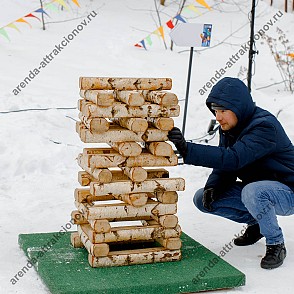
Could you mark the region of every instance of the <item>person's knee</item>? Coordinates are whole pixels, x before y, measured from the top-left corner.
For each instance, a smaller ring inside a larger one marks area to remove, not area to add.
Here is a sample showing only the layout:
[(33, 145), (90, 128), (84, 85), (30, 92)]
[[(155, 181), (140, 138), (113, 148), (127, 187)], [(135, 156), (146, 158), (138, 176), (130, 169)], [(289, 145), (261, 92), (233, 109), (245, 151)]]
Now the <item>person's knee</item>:
[(247, 208), (253, 205), (254, 207), (256, 204), (256, 202), (261, 195), (262, 197), (262, 193), (260, 193), (260, 187), (258, 184), (258, 182), (248, 183), (242, 190), (241, 195), (241, 200), (245, 206)]
[(202, 200), (203, 198), (203, 193), (204, 189), (202, 188), (198, 190), (195, 194), (193, 200), (194, 204), (199, 210), (203, 212), (207, 212), (203, 206)]

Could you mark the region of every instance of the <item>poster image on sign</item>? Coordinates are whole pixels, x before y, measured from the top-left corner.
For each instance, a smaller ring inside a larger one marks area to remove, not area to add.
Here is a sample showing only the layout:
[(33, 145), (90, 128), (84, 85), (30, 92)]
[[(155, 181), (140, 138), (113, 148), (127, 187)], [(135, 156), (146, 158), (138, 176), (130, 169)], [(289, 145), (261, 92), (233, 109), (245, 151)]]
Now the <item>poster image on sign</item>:
[(201, 46), (204, 47), (210, 47), (211, 36), (212, 26), (211, 24), (204, 24), (203, 27), (203, 31), (201, 35), (200, 36), (202, 40)]

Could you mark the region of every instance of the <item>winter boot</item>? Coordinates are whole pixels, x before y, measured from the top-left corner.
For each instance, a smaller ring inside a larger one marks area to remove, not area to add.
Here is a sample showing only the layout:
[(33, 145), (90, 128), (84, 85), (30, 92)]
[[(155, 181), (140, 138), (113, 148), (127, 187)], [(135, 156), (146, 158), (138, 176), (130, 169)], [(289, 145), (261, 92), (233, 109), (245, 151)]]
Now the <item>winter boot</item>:
[(245, 233), (241, 236), (234, 239), (234, 244), (237, 246), (244, 246), (251, 245), (255, 243), (263, 237), (263, 236), (260, 232), (259, 224), (255, 224), (247, 227)]
[(262, 259), (260, 264), (262, 268), (267, 269), (271, 269), (276, 268), (283, 264), (283, 262), (286, 256), (286, 249), (284, 243), (280, 244), (274, 245), (266, 245), (266, 253), (264, 257)]

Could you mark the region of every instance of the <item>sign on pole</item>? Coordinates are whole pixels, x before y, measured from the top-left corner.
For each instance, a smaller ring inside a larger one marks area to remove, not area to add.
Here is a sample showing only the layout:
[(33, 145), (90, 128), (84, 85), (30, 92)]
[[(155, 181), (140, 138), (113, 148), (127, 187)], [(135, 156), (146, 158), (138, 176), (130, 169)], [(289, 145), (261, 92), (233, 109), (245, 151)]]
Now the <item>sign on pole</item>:
[(212, 24), (185, 23), (179, 23), (170, 33), (170, 37), (177, 46), (187, 47), (191, 47), (190, 52), (189, 64), (188, 73), (185, 102), (183, 122), (182, 130), (183, 136), (185, 132), (186, 118), (187, 114), (189, 91), (191, 74), (192, 63), (193, 57), (193, 47), (210, 47), (212, 27)]

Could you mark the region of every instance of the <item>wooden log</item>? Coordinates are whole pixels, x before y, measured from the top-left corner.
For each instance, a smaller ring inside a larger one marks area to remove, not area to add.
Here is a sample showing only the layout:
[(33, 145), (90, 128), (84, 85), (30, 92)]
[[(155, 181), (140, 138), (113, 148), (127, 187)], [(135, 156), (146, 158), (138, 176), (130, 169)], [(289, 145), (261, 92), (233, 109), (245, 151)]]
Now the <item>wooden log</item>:
[(175, 191), (167, 191), (163, 192), (157, 192), (154, 194), (156, 198), (159, 202), (167, 204), (176, 203), (178, 202), (178, 193)]
[(134, 193), (130, 194), (124, 194), (114, 195), (115, 198), (124, 202), (135, 207), (138, 207), (146, 205), (148, 198), (147, 193)]
[(84, 217), (78, 210), (75, 210), (71, 212), (71, 222), (72, 220), (74, 224), (85, 224), (89, 222)]
[(161, 178), (155, 179), (148, 179), (140, 183), (129, 181), (121, 181), (110, 183), (100, 184), (91, 182), (90, 187), (90, 193), (95, 196), (111, 194), (120, 194), (141, 193), (150, 192), (179, 191), (183, 191), (185, 188), (185, 183), (184, 179), (180, 178), (169, 178), (165, 179)]
[(168, 131), (164, 131), (156, 128), (148, 128), (144, 134), (142, 135), (142, 139), (146, 142), (163, 141), (167, 141), (168, 139), (167, 134), (168, 136)]
[(84, 247), (83, 243), (82, 242), (78, 233), (79, 232), (72, 232), (70, 236), (71, 243), (74, 248), (80, 248)]
[[(180, 225), (178, 225), (174, 228), (165, 228), (161, 226), (157, 229), (157, 233), (155, 237), (159, 237), (167, 239), (170, 238), (179, 238), (181, 235), (182, 231)], [(159, 224), (154, 220), (142, 220), (141, 223), (145, 226), (154, 226), (157, 224)]]
[(170, 90), (172, 86), (172, 80), (169, 78), (139, 78), (103, 77), (79, 77), (79, 83), (80, 89), (86, 90), (91, 89), (99, 90), (100, 89), (113, 90), (111, 89), (122, 90)]
[(86, 224), (81, 226), (84, 232), (93, 244), (106, 243), (126, 242), (143, 241), (149, 241), (153, 240), (157, 238), (162, 238), (167, 239), (166, 236), (170, 236), (167, 238), (178, 238), (180, 235), (179, 228), (175, 229), (166, 229), (157, 224), (153, 225), (144, 226), (140, 225), (134, 226), (125, 226), (115, 227), (111, 228), (109, 232), (96, 232), (90, 225)]
[(169, 157), (173, 155), (174, 153), (174, 152), (171, 145), (169, 143), (165, 142), (152, 142), (150, 143), (146, 143), (146, 147), (150, 152), (152, 154), (156, 156), (165, 156)]
[(109, 245), (105, 243), (95, 244), (94, 244), (89, 240), (88, 236), (84, 233), (83, 229), (83, 225), (78, 225), (78, 232), (82, 242), (89, 253), (90, 254), (96, 257), (98, 257), (107, 256), (109, 252)]
[[(79, 182), (81, 186), (88, 186), (93, 181), (97, 181), (101, 183), (107, 183), (111, 182), (112, 178), (112, 173), (107, 169), (96, 169), (92, 172), (94, 172), (96, 176), (96, 178), (95, 178), (90, 174), (84, 171), (79, 171), (78, 174), (78, 182)], [(96, 179), (97, 178), (99, 179)]]
[(158, 104), (167, 106), (172, 105), (176, 105), (178, 104), (178, 100), (177, 96), (173, 93), (165, 91), (149, 91), (145, 90), (144, 92), (143, 90), (143, 95), (146, 101), (147, 101)]
[(114, 97), (115, 93), (114, 90), (80, 90), (80, 97), (81, 97), (97, 105), (102, 106), (111, 106), (114, 102), (115, 101)]
[(101, 133), (105, 132), (109, 130), (110, 123), (104, 118), (88, 118), (82, 115), (81, 111), (79, 114), (79, 118), (86, 128), (90, 130), (90, 132), (97, 133)]
[(129, 118), (121, 117), (119, 118), (115, 118), (114, 117), (113, 122), (119, 125), (124, 128), (126, 128), (136, 133), (143, 133), (147, 130), (148, 126), (148, 123), (146, 119), (144, 118), (137, 118), (133, 117)]
[(113, 200), (116, 198), (112, 195), (106, 195), (94, 196), (91, 194), (89, 189), (86, 189), (76, 188), (74, 194), (75, 201), (80, 202), (85, 202), (90, 203), (94, 201), (102, 201)]
[(142, 106), (145, 102), (145, 100), (142, 91), (116, 91), (116, 99), (120, 101), (125, 103), (130, 106)]
[(112, 142), (114, 143), (109, 143), (110, 146), (120, 154), (123, 156), (127, 157), (130, 156), (137, 156), (141, 154), (142, 150), (142, 148), (138, 143), (134, 142)]
[[(111, 227), (109, 221), (105, 219), (102, 219), (98, 220), (88, 220), (89, 224), (93, 230), (97, 233), (107, 233), (111, 231)], [(92, 242), (95, 243), (97, 242)]]
[(168, 157), (160, 156), (156, 156), (146, 152), (142, 152), (139, 156), (133, 157), (128, 157), (125, 161), (125, 162), (122, 161), (120, 165), (122, 166), (133, 167), (139, 166), (143, 167), (168, 166), (176, 166), (178, 163), (178, 158), (174, 153), (172, 156)]
[(172, 214), (168, 215), (161, 215), (163, 216), (152, 215), (151, 217), (162, 226), (165, 228), (175, 228), (178, 224), (178, 219), (176, 215)]
[(148, 117), (146, 118), (149, 124), (154, 127), (165, 131), (170, 131), (174, 126), (174, 121), (172, 118), (166, 117)]
[(106, 219), (110, 221), (114, 219), (117, 220), (119, 219), (128, 220), (134, 219), (134, 217), (148, 217), (148, 220), (152, 214), (157, 215), (175, 214), (177, 209), (176, 204), (164, 204), (156, 202), (152, 202), (149, 200), (146, 205), (139, 207), (134, 207), (134, 206), (122, 203), (108, 204), (88, 205), (88, 206), (83, 203), (75, 202), (77, 209), (82, 213), (85, 218), (89, 220), (98, 219)]
[(124, 167), (126, 168), (122, 168), (125, 175), (127, 175), (129, 179), (130, 179), (134, 182), (141, 182), (146, 180), (148, 176), (147, 171), (141, 167)]
[(89, 129), (88, 130), (84, 124), (80, 122), (76, 122), (76, 130), (79, 135), (82, 142), (87, 143), (102, 143), (123, 142), (127, 142), (134, 141), (141, 142), (143, 141), (142, 136), (142, 134), (136, 133), (127, 129), (122, 128), (118, 126), (110, 126), (109, 130), (107, 132), (101, 133), (91, 133)]
[(180, 112), (180, 105), (168, 106), (164, 106), (150, 103), (146, 101), (141, 107), (129, 106), (120, 102), (115, 102), (112, 106), (106, 107), (98, 106), (92, 103), (87, 103), (84, 99), (78, 102), (78, 107), (82, 114), (88, 118), (100, 117), (107, 118), (120, 118), (124, 117), (131, 118), (161, 117), (175, 117), (179, 116)]
[(110, 252), (107, 257), (95, 257), (89, 254), (88, 257), (89, 264), (93, 267), (103, 267), (118, 266), (138, 264), (143, 264), (159, 262), (164, 262), (177, 261), (181, 259), (181, 250), (172, 250), (164, 249), (164, 247), (157, 247), (155, 248), (149, 248), (133, 250), (120, 251)]
[(180, 238), (171, 238), (167, 239), (161, 238), (156, 238), (156, 241), (164, 247), (164, 248), (172, 250), (176, 250), (181, 248), (182, 243)]

